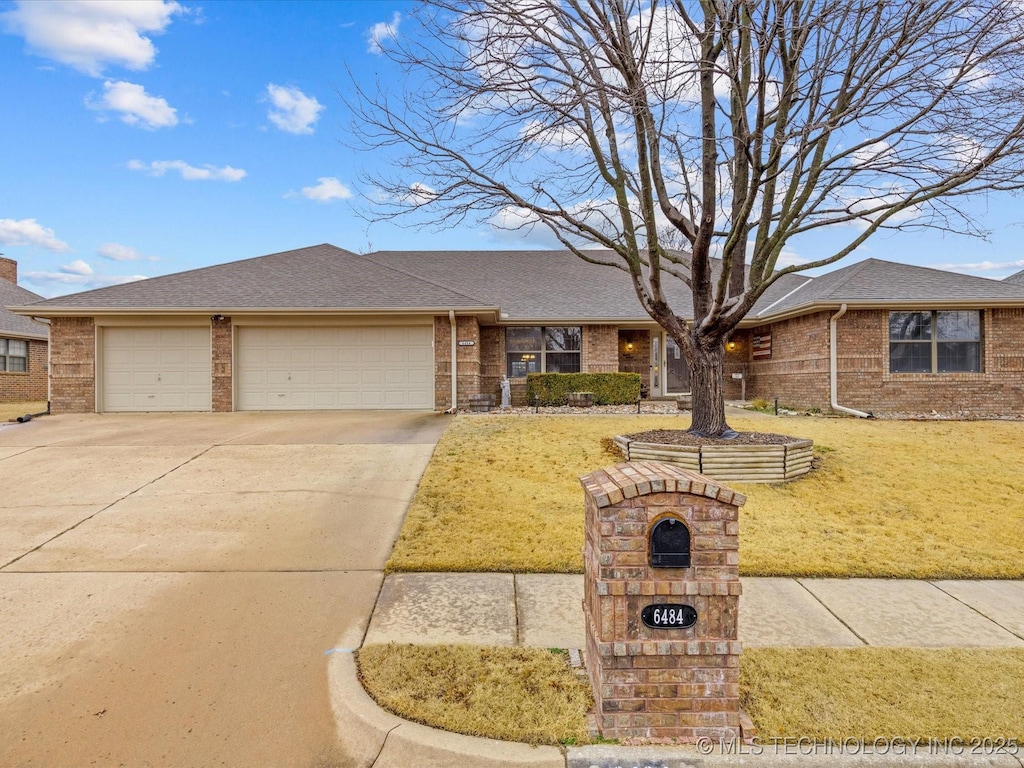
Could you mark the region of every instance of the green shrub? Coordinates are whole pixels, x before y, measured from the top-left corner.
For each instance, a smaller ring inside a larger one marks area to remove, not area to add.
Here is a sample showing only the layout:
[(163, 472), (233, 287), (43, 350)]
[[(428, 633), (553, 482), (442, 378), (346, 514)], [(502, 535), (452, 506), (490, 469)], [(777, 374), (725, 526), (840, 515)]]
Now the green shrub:
[(527, 402), (532, 405), (555, 406), (566, 405), (570, 392), (593, 392), (595, 405), (603, 405), (635, 403), (640, 398), (641, 376), (635, 373), (578, 373), (560, 374), (528, 374), (527, 379)]

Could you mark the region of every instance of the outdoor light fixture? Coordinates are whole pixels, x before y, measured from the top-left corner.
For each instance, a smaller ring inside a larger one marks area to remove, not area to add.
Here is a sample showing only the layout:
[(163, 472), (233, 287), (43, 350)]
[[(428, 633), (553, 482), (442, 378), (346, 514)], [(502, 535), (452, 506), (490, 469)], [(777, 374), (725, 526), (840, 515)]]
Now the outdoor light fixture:
[(628, 352), (632, 352), (634, 348), (634, 346), (633, 342), (627, 342), (625, 346), (626, 351)]
[(728, 351), (734, 351), (736, 348), (736, 342), (732, 341), (727, 342), (727, 347)]

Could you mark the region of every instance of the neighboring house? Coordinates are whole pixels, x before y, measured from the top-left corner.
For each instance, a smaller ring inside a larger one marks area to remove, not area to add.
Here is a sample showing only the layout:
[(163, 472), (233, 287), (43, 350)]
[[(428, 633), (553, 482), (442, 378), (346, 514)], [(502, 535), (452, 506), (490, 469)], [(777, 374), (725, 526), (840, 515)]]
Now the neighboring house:
[(24, 305), (40, 301), (42, 297), (17, 285), (17, 262), (0, 256), (0, 402), (43, 401), (47, 399), (47, 351), (48, 329), (46, 324), (10, 312), (6, 307), (14, 305)]
[[(326, 244), (55, 298), (15, 309), (19, 314), (50, 318), (53, 412), (389, 408), (446, 409), (478, 392), (497, 394), (503, 374), (511, 378), (515, 403), (525, 402), (525, 375), (531, 372), (637, 372), (652, 396), (668, 396), (689, 391), (688, 373), (679, 349), (642, 310), (622, 269), (593, 265), (563, 251), (388, 251), (359, 255)], [(831, 356), (835, 355), (836, 405), (872, 412), (969, 411), (973, 415), (1024, 413), (1024, 286), (869, 259), (816, 278), (790, 274), (772, 286), (727, 344), (725, 389), (728, 398), (777, 398), (787, 406), (831, 408)], [(684, 285), (675, 284), (670, 298), (679, 313), (692, 311)]]

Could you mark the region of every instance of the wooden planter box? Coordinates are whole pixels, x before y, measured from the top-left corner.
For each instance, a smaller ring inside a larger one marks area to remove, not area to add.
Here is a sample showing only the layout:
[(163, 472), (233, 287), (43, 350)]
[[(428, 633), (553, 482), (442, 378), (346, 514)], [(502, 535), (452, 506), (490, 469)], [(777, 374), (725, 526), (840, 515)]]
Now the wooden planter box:
[(662, 461), (672, 463), (721, 481), (764, 483), (792, 480), (809, 472), (813, 455), (813, 440), (799, 440), (777, 445), (736, 445), (724, 444), (697, 446), (688, 446), (634, 441), (622, 436), (615, 436), (614, 441), (628, 461)]

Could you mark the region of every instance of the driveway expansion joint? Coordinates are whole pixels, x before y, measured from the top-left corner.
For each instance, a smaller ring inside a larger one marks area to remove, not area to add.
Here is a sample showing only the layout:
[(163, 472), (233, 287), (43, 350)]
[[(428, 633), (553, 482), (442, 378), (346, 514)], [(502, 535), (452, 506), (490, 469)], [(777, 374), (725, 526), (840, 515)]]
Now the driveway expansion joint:
[(10, 566), (54, 541), (108, 510), (142, 490), (202, 456), (210, 450), (212, 446), (210, 446), (165, 472), (159, 476), (150, 480), (127, 493), (67, 528), (52, 536), (41, 543), (0, 566), (0, 571), (4, 571)]

